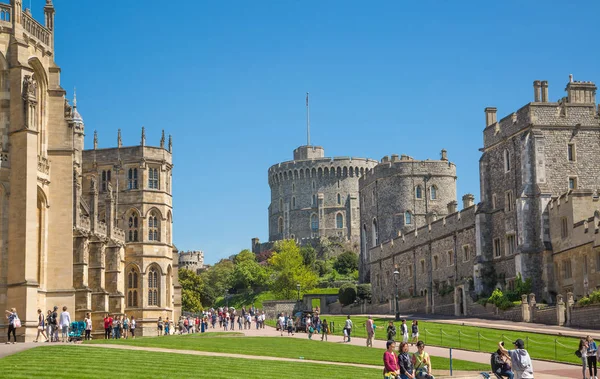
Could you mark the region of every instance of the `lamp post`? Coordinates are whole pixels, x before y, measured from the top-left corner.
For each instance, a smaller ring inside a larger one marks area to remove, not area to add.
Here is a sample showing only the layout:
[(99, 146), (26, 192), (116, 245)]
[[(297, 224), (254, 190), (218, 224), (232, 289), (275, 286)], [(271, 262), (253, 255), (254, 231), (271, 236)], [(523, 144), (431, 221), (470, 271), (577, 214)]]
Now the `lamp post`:
[(396, 321), (400, 321), (399, 303), (398, 280), (399, 276), (399, 272), (397, 267), (396, 265), (394, 273), (393, 271), (395, 286), (395, 291), (396, 289), (395, 297), (395, 319)]
[(296, 286), (297, 289), (298, 297), (297, 296), (297, 301), (300, 302), (300, 292), (301, 286), (298, 282)]

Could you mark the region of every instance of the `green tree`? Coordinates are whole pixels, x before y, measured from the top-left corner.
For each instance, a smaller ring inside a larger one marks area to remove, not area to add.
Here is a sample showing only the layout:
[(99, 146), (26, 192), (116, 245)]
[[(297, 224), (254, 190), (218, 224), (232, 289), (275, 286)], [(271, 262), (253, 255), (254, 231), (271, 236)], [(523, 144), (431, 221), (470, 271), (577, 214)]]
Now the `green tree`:
[(357, 297), (362, 300), (370, 301), (372, 296), (372, 287), (370, 283), (363, 283), (365, 284), (361, 284), (357, 285)]
[(238, 290), (255, 290), (262, 286), (268, 285), (268, 279), (269, 279), (266, 268), (258, 263), (254, 254), (248, 250), (244, 250), (234, 257), (235, 266), (232, 275), (232, 287)]
[(332, 264), (328, 261), (318, 259), (320, 260), (316, 260), (315, 265), (315, 272), (320, 276), (318, 277), (323, 277), (331, 273), (333, 269)]
[(202, 296), (204, 285), (202, 278), (193, 271), (185, 269), (181, 269), (178, 274), (179, 278), (179, 282), (182, 288), (182, 310), (192, 312), (198, 312), (202, 310)]
[(334, 269), (338, 271), (340, 274), (345, 275), (349, 274), (358, 269), (358, 255), (351, 251), (347, 251), (338, 256), (334, 264)]
[(304, 259), (299, 249), (294, 240), (285, 240), (277, 243), (275, 247), (275, 251), (268, 262), (272, 270), (272, 275), (271, 290), (287, 299), (293, 298), (296, 292), (296, 285), (300, 283), (302, 290), (308, 290), (313, 288), (317, 282), (317, 277), (315, 273), (304, 265)]
[(355, 284), (351, 283), (345, 283), (340, 287), (338, 296), (339, 298), (339, 302), (343, 305), (348, 305), (354, 303), (357, 297), (357, 288)]
[(231, 260), (223, 259), (212, 267), (202, 273), (201, 276), (204, 282), (209, 286), (216, 297), (224, 295), (225, 290), (228, 290), (233, 287), (231, 286), (234, 268), (234, 264)]
[(316, 259), (316, 253), (315, 249), (311, 246), (304, 246), (300, 248), (300, 252), (303, 258), (303, 262), (305, 266), (309, 267), (314, 270)]

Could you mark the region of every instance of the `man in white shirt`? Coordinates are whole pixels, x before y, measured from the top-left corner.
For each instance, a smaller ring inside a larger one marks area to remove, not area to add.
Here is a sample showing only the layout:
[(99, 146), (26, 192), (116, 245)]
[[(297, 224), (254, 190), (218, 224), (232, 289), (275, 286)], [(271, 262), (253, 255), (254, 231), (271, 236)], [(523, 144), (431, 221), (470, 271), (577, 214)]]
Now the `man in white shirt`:
[(69, 327), (71, 322), (70, 315), (68, 311), (66, 306), (63, 306), (63, 311), (60, 315), (60, 319), (59, 324), (62, 330), (62, 341), (64, 344), (65, 340), (65, 338), (68, 342), (68, 337)]
[(283, 331), (285, 328), (285, 318), (283, 314), (283, 313), (279, 316), (278, 320), (279, 328), (280, 328), (281, 336), (283, 336)]
[(350, 315), (347, 315), (347, 320), (345, 321), (345, 325), (344, 329), (348, 330), (347, 331), (347, 342), (350, 342), (351, 340), (351, 331), (353, 327), (353, 323), (351, 319), (350, 320)]

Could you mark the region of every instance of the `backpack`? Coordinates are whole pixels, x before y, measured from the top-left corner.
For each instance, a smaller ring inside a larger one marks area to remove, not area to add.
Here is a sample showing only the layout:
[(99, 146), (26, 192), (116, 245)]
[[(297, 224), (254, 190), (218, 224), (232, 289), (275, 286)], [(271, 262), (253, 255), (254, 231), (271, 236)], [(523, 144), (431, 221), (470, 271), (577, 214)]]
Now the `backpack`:
[(491, 353), (490, 362), (492, 372), (498, 372), (502, 367), (499, 361), (500, 361), (500, 358), (497, 352)]

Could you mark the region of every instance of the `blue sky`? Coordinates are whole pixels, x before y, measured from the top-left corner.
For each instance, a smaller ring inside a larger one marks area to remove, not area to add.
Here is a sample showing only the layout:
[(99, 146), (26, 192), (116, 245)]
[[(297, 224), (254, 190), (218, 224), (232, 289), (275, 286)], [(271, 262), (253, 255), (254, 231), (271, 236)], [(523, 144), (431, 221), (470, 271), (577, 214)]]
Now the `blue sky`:
[[(470, 191), (479, 198), (478, 166), (486, 106), (497, 106), (500, 119), (533, 99), (532, 80), (548, 80), (551, 101), (561, 98), (570, 73), (578, 80), (600, 81), (597, 17), (600, 3), (579, 1), (574, 4), (554, 1), (458, 2), (375, 2), (353, 1), (138, 1), (78, 1), (56, 0), (56, 61), (62, 69), (62, 86), (71, 93), (77, 86), (78, 105), (86, 125), (86, 147), (91, 149), (93, 130), (98, 130), (100, 147), (116, 146), (117, 129), (122, 128), (124, 145), (139, 144), (141, 125), (146, 127), (147, 143), (158, 145), (162, 128), (174, 136), (174, 241), (180, 250), (202, 249), (209, 264), (249, 247), (251, 237), (268, 238), (267, 211), (269, 200), (267, 169), (273, 164), (291, 159), (293, 149), (305, 143), (305, 92), (311, 92), (312, 143), (324, 146), (327, 156), (352, 156), (379, 159), (387, 154), (408, 154), (418, 159), (438, 158), (440, 150), (446, 147), (450, 159), (457, 164), (459, 196)], [(31, 0), (34, 16), (42, 21), (44, 0)]]

